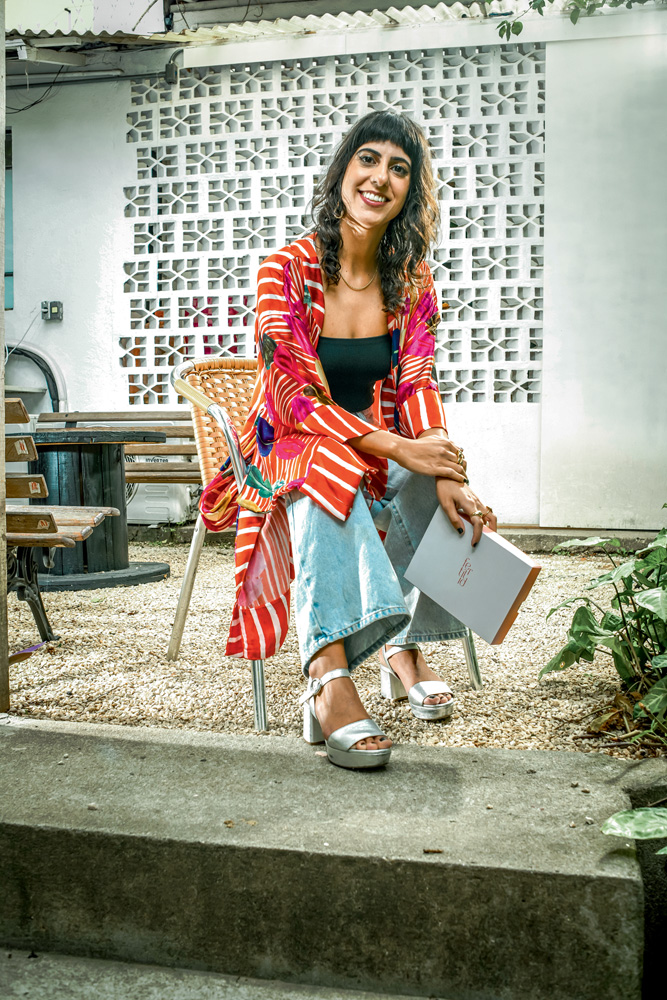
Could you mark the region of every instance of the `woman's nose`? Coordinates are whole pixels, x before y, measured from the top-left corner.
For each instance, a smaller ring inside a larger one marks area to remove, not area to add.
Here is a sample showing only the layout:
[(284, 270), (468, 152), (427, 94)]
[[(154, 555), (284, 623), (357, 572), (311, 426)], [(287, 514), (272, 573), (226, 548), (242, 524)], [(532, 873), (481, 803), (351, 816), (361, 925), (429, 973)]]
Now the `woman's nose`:
[(388, 174), (387, 165), (381, 161), (375, 166), (372, 179), (375, 184), (379, 187), (383, 186), (387, 183)]

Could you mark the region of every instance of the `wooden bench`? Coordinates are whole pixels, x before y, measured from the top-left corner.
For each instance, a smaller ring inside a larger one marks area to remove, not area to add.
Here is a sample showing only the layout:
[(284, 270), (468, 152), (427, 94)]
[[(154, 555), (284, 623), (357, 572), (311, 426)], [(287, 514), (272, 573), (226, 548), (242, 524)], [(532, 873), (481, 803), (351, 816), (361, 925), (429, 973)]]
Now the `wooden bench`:
[[(19, 599), (28, 602), (43, 641), (57, 638), (48, 620), (39, 588), (38, 572), (52, 567), (52, 551), (56, 548), (72, 548), (91, 535), (95, 527), (108, 516), (119, 516), (119, 509), (112, 507), (91, 508), (9, 504), (6, 509), (7, 541), (7, 592), (16, 592)], [(7, 498), (41, 500), (49, 496), (44, 476), (37, 474), (8, 472), (6, 476)], [(36, 461), (37, 453), (32, 437), (28, 434), (8, 434), (5, 438), (5, 459), (7, 463)], [(20, 424), (29, 423), (30, 418), (21, 399), (5, 399), (5, 424)]]
[[(146, 483), (201, 485), (202, 480), (190, 410), (141, 410), (111, 412), (79, 411), (41, 414), (38, 419), (38, 429), (71, 428), (84, 426), (88, 429), (98, 427), (112, 427), (119, 424), (130, 427), (134, 430), (157, 430), (166, 434), (167, 440), (165, 444), (125, 444), (125, 475), (127, 484)], [(144, 456), (167, 457), (166, 461), (141, 461)]]

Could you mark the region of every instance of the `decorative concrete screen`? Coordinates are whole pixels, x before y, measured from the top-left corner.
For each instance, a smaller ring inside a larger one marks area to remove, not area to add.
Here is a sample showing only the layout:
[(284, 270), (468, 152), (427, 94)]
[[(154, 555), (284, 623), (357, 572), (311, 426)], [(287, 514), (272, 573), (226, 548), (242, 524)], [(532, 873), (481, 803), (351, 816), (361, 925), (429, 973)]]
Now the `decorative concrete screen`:
[(444, 402), (533, 403), (540, 401), (542, 345), (544, 46), (526, 44), (370, 54), (248, 64), (182, 71), (178, 86), (138, 82), (132, 86), (127, 138), (136, 148), (136, 177), (127, 180), (125, 213), (134, 235), (134, 256), (124, 264), (125, 322), (119, 345), (131, 405), (176, 404), (169, 385), (169, 369), (183, 360), (206, 355), (252, 356), (256, 272), (262, 259), (306, 231), (306, 212), (315, 182), (346, 127), (368, 111), (388, 108), (407, 112), (425, 125), (432, 148), (442, 210), (442, 241), (432, 264), (443, 316), (435, 362)]

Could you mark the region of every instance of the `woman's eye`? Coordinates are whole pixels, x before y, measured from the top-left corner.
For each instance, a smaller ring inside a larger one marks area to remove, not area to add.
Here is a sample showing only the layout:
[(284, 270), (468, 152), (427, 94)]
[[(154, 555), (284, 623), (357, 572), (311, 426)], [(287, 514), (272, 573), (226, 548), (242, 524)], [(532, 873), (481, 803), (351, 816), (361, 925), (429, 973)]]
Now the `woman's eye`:
[(361, 162), (365, 165), (373, 165), (374, 161), (373, 157), (368, 154), (361, 154), (360, 157)]
[(399, 164), (395, 164), (393, 169), (399, 176), (404, 177), (408, 175), (408, 171), (407, 168)]

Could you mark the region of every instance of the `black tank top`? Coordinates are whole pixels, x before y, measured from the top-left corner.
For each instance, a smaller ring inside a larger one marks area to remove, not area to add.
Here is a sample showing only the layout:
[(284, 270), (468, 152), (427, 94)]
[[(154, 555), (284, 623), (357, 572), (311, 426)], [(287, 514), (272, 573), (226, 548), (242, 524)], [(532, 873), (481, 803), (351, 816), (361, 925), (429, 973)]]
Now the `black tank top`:
[(351, 413), (368, 409), (373, 404), (373, 392), (375, 383), (387, 377), (391, 368), (391, 334), (387, 334), (366, 338), (346, 339), (320, 336), (318, 342), (318, 355), (327, 379), (333, 401)]

